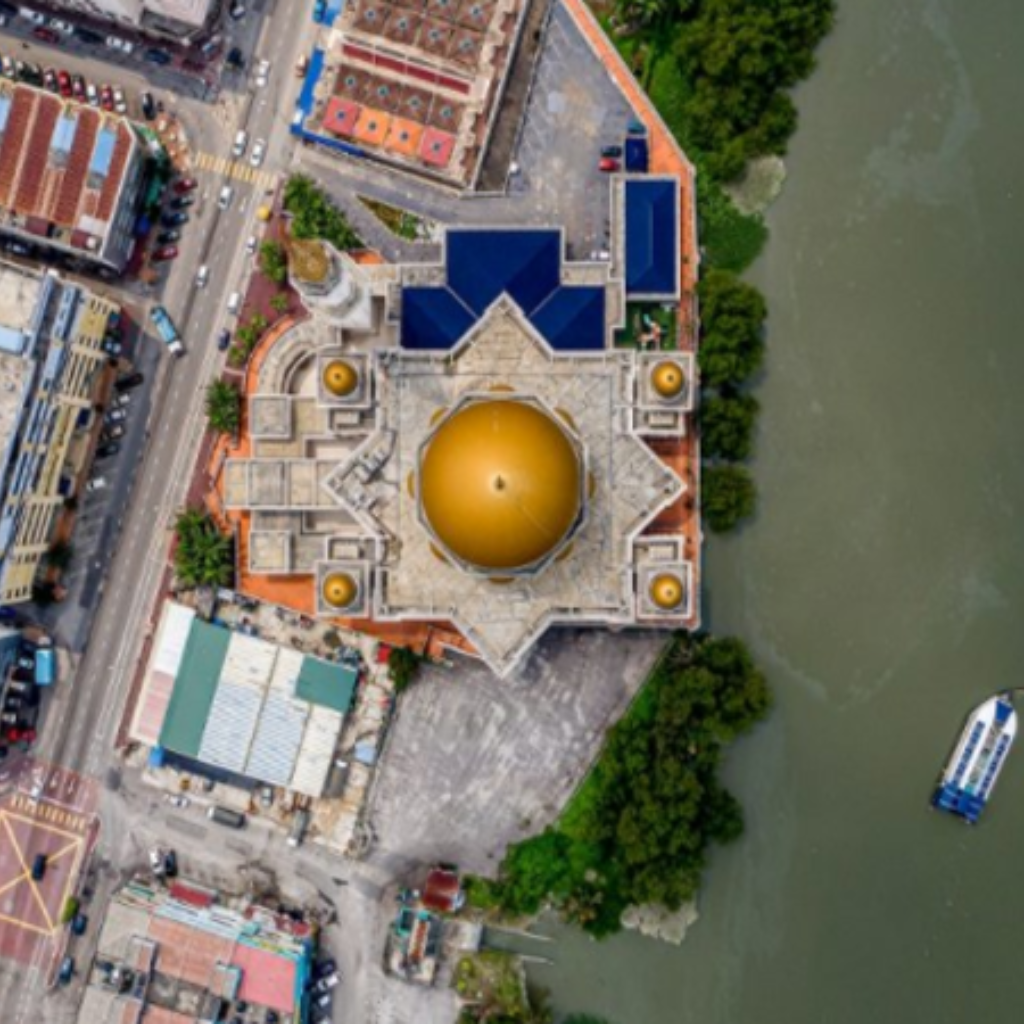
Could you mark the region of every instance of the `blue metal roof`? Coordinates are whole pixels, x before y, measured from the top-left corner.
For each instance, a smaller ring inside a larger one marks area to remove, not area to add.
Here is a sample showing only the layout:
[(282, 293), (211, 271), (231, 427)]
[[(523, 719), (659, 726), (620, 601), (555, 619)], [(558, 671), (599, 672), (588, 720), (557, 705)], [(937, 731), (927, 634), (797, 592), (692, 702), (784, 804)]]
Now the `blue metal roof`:
[(600, 350), (605, 347), (605, 291), (602, 287), (582, 286), (563, 286), (554, 291), (546, 302), (534, 312), (530, 318), (532, 323), (554, 349), (566, 351)]
[(627, 294), (659, 298), (671, 298), (678, 294), (679, 221), (677, 183), (673, 180), (647, 179), (643, 180), (628, 180), (625, 184), (625, 277)]
[(508, 294), (554, 350), (602, 350), (605, 346), (605, 292), (603, 287), (561, 285), (561, 239), (558, 231), (550, 229), (496, 230), (454, 230), (447, 233), (447, 286), (407, 287), (402, 292), (402, 346), (410, 349), (445, 350), (452, 348), (501, 294)]
[(539, 306), (560, 284), (560, 238), (557, 230), (535, 230), (449, 231), (447, 238), (447, 271), (449, 287), (479, 316), (505, 291), (528, 315)]
[(410, 287), (402, 290), (402, 344), (405, 348), (425, 350), (446, 350), (452, 348), (478, 318), (446, 287)]

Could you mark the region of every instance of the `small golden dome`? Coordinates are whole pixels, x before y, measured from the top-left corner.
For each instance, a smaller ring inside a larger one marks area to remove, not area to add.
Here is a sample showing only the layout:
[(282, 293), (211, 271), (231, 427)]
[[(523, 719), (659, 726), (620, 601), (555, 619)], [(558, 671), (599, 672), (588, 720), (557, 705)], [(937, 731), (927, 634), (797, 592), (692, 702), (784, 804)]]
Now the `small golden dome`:
[(356, 581), (350, 574), (342, 572), (333, 572), (326, 576), (322, 585), (322, 595), (325, 602), (332, 607), (341, 609), (346, 608), (353, 604), (358, 594), (358, 585)]
[(536, 406), (514, 399), (487, 399), (464, 406), (438, 427), (422, 455), (418, 488), (422, 512), (439, 541), (462, 562), (488, 571), (529, 568), (559, 546), (576, 524), (581, 510), (581, 465), (575, 446), (559, 421)]
[(686, 382), (684, 373), (680, 365), (674, 362), (666, 360), (658, 363), (651, 372), (651, 383), (658, 395), (666, 399), (676, 398), (682, 391)]
[(674, 574), (664, 573), (656, 576), (650, 584), (649, 593), (651, 599), (656, 606), (666, 611), (677, 609), (682, 602), (684, 594), (682, 581)]
[(359, 385), (359, 373), (352, 364), (344, 360), (334, 359), (325, 365), (322, 374), (323, 383), (326, 390), (336, 397), (341, 398), (351, 395)]

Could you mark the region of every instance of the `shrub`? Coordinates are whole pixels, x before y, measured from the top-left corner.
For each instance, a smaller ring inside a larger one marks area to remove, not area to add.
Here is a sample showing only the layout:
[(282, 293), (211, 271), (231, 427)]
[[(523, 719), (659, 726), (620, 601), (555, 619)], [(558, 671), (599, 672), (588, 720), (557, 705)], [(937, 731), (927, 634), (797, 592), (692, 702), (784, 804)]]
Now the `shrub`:
[(731, 465), (707, 466), (703, 472), (701, 486), (702, 509), (704, 520), (714, 533), (727, 533), (735, 529), (741, 521), (752, 516), (756, 507), (756, 488), (752, 477), (744, 467)]
[(276, 284), (283, 284), (287, 280), (288, 272), (287, 254), (283, 245), (275, 241), (266, 241), (261, 244), (259, 257), (261, 273)]
[(763, 360), (763, 331), (767, 310), (764, 299), (757, 290), (741, 281), (730, 271), (712, 270), (699, 282), (698, 291), (701, 304), (701, 334), (698, 358), (704, 384), (711, 387), (722, 387), (742, 383), (757, 371)]
[(753, 396), (727, 391), (719, 395), (703, 398), (700, 410), (702, 453), (707, 458), (719, 458), (732, 461), (743, 461), (750, 456), (753, 443), (753, 434), (760, 405)]

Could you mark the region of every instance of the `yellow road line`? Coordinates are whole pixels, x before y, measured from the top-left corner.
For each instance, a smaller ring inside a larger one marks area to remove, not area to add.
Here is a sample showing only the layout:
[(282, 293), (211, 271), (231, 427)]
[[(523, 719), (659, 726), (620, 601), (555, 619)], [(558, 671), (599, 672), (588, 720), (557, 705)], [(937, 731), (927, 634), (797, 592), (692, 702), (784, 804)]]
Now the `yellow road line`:
[(54, 929), (54, 923), (48, 912), (44, 901), (41, 896), (25, 860), (21, 849), (11, 829), (6, 815), (1, 815), (0, 820), (10, 839), (13, 848), (25, 874), (31, 891), (52, 933)]
[(9, 811), (0, 810), (0, 818), (9, 818), (15, 821), (19, 821), (31, 826), (37, 826), (47, 830), (68, 839), (76, 839), (81, 837), (75, 833), (55, 826), (44, 823), (35, 818), (29, 818), (19, 815), (10, 813)]
[(52, 926), (48, 929), (35, 925), (29, 923), (20, 919), (10, 917), (4, 914), (0, 913), (0, 921), (9, 923), (44, 936), (51, 936), (56, 929)]

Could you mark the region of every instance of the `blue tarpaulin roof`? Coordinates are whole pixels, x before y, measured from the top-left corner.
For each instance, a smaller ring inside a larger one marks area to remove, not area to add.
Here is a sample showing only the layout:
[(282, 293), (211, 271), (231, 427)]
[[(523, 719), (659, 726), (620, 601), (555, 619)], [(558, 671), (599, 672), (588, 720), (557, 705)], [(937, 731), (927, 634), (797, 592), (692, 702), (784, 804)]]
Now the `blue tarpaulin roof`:
[(678, 294), (679, 222), (677, 181), (663, 179), (628, 180), (625, 185), (625, 275), (627, 294), (655, 298), (673, 298)]
[(54, 682), (55, 674), (55, 661), (53, 649), (42, 648), (37, 650), (35, 658), (35, 683), (40, 686), (49, 686)]
[(453, 230), (447, 234), (447, 286), (411, 287), (403, 290), (402, 323), (402, 346), (413, 349), (446, 350), (454, 346), (500, 295), (508, 294), (555, 350), (599, 350), (605, 348), (605, 295), (602, 287), (566, 286), (561, 285), (561, 241), (559, 233), (553, 229)]

